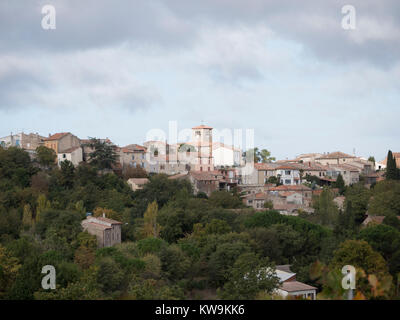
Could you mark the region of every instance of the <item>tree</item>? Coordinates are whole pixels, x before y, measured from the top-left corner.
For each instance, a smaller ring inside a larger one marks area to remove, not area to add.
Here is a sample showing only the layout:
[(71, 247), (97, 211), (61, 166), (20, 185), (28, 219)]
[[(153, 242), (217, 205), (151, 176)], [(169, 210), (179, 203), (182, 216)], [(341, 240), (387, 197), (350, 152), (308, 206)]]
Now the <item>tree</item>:
[(276, 276), (273, 264), (269, 260), (268, 258), (261, 258), (253, 253), (244, 253), (238, 257), (233, 266), (229, 272), (229, 281), (224, 285), (224, 289), (220, 294), (222, 298), (232, 300), (255, 299), (258, 293), (262, 292), (271, 294), (279, 285), (279, 278)]
[(119, 213), (111, 209), (104, 208), (100, 207), (96, 207), (93, 211), (93, 216), (96, 217), (102, 217), (103, 215), (104, 214), (106, 218), (112, 219), (117, 221), (121, 221), (122, 219), (122, 215)]
[(339, 273), (345, 265), (355, 266), (357, 274), (356, 278), (357, 286), (357, 295), (368, 298), (380, 296), (387, 297), (391, 288), (392, 278), (388, 272), (388, 267), (386, 262), (382, 255), (374, 250), (366, 241), (360, 240), (347, 240), (341, 244), (339, 248), (335, 251), (334, 256), (330, 265), (330, 270), (335, 273)]
[(50, 200), (49, 202), (44, 194), (40, 194), (37, 200), (36, 214), (35, 218), (36, 222), (39, 222), (41, 218), (42, 213), (47, 210), (51, 208)]
[(374, 156), (370, 156), (368, 159), (368, 161), (372, 162), (375, 169), (375, 164), (376, 160), (375, 160)]
[(400, 220), (397, 215), (392, 214), (388, 214), (384, 219), (382, 223), (386, 225), (390, 226), (400, 231)]
[(100, 139), (90, 138), (90, 143), (88, 144), (94, 151), (90, 153), (90, 163), (95, 166), (100, 170), (105, 169), (112, 169), (117, 162), (118, 156), (113, 145), (111, 145), (105, 141), (101, 141)]
[(342, 195), (343, 195), (346, 189), (345, 183), (341, 174), (340, 173), (337, 177), (337, 178), (334, 184), (334, 187), (339, 189), (339, 194)]
[(314, 204), (315, 212), (315, 216), (317, 220), (323, 225), (329, 226), (333, 226), (335, 224), (338, 217), (338, 209), (333, 199), (333, 194), (329, 188), (324, 188), (322, 192), (316, 200)]
[(190, 267), (190, 261), (189, 259), (179, 246), (174, 244), (168, 247), (163, 247), (160, 252), (159, 255), (161, 262), (162, 272), (165, 277), (171, 280), (179, 280), (183, 278)]
[(384, 275), (388, 271), (387, 267), (386, 262), (382, 256), (378, 252), (374, 251), (372, 247), (366, 241), (358, 240), (347, 240), (341, 244), (339, 248), (335, 252), (332, 262), (332, 266), (338, 268), (342, 269), (343, 265), (352, 265), (361, 269), (368, 274)]
[(395, 252), (400, 248), (400, 232), (394, 228), (383, 224), (380, 225), (370, 226), (360, 231), (359, 235), (359, 239), (367, 241), (371, 246), (375, 250), (382, 254), (382, 255), (386, 260), (390, 260)]
[(209, 202), (215, 207), (220, 207), (228, 209), (230, 208), (234, 209), (235, 208), (239, 208), (244, 207), (243, 203), (240, 198), (238, 194), (234, 194), (230, 192), (226, 191), (216, 191), (212, 192), (209, 198)]
[(144, 215), (144, 219), (143, 232), (144, 237), (151, 237), (158, 238), (160, 233), (161, 228), (157, 221), (158, 211), (158, 206), (156, 201), (153, 201), (153, 202), (149, 204), (147, 209)]
[(55, 164), (57, 156), (56, 152), (52, 149), (48, 148), (44, 146), (40, 146), (36, 148), (36, 153), (38, 162), (45, 167), (48, 167)]
[(371, 196), (371, 190), (366, 188), (361, 184), (354, 184), (346, 188), (345, 194), (346, 198), (346, 207), (348, 204), (348, 202), (351, 202), (352, 210), (356, 224), (361, 224), (365, 219), (368, 208), (368, 204)]
[(60, 184), (67, 189), (68, 189), (72, 188), (74, 184), (74, 180), (75, 168), (72, 162), (68, 160), (65, 160), (61, 162), (60, 167), (61, 167), (60, 174)]
[(262, 162), (263, 163), (268, 163), (276, 160), (276, 158), (275, 157), (271, 157), (271, 152), (266, 149), (262, 149), (261, 151), (256, 147), (257, 148), (250, 149), (245, 152), (246, 158), (254, 159), (253, 160), (253, 162), (256, 163)]
[(389, 150), (388, 153), (387, 158), (386, 177), (387, 180), (398, 180), (400, 179), (399, 170), (396, 165), (396, 159), (394, 158), (391, 150)]
[(266, 149), (262, 149), (259, 153), (259, 157), (260, 157), (262, 163), (269, 163), (276, 160), (276, 158), (275, 157), (271, 157), (271, 152)]
[(131, 178), (146, 178), (148, 177), (147, 173), (143, 168), (139, 167), (127, 167), (123, 169), (123, 177), (126, 181), (127, 180)]
[(400, 215), (400, 182), (393, 180), (385, 180), (377, 183), (373, 190), (373, 196), (370, 200), (369, 204), (368, 209), (369, 214), (382, 216), (395, 215), (397, 216)]
[(19, 263), (18, 259), (10, 255), (4, 247), (0, 245), (0, 299), (4, 298), (4, 297), (11, 288), (15, 281), (19, 270), (21, 266)]
[(24, 227), (29, 228), (32, 226), (33, 222), (33, 216), (31, 208), (32, 207), (28, 204), (27, 203), (24, 207), (23, 212), (23, 218), (22, 223)]

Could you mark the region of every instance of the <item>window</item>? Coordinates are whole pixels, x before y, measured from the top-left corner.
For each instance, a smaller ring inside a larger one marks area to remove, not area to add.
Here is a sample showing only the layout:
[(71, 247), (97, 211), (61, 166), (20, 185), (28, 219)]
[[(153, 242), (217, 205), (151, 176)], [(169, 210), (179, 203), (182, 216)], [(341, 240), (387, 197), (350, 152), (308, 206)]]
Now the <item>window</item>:
[(136, 159), (135, 158), (134, 154), (133, 156), (132, 154), (132, 160)]
[(285, 184), (291, 184), (291, 180), (289, 179), (285, 179)]
[(291, 175), (291, 171), (290, 170), (286, 170), (285, 173), (285, 175)]

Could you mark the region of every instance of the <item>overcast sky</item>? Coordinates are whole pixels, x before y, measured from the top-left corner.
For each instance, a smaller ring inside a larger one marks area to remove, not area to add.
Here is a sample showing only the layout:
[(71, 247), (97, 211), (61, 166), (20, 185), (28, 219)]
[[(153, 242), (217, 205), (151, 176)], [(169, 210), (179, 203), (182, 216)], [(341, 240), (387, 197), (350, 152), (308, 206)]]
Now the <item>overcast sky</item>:
[[(14, 132), (37, 132), (46, 136), (50, 133), (69, 131), (82, 138), (90, 136), (107, 137), (117, 144), (143, 143), (149, 130), (159, 128), (168, 131), (168, 121), (177, 121), (179, 130), (203, 123), (218, 129), (254, 129), (255, 145), (269, 150), (279, 159), (290, 158), (301, 153), (339, 151), (365, 156), (374, 155), (378, 161), (385, 157), (388, 149), (400, 152), (400, 0), (299, 1), (295, 0), (153, 0), (139, 1), (125, 0), (70, 0), (66, 1), (2, 0), (0, 4), (0, 137)], [(56, 30), (42, 29), (42, 5), (52, 4), (56, 10)], [(342, 6), (352, 4), (356, 10), (356, 30), (342, 29)]]

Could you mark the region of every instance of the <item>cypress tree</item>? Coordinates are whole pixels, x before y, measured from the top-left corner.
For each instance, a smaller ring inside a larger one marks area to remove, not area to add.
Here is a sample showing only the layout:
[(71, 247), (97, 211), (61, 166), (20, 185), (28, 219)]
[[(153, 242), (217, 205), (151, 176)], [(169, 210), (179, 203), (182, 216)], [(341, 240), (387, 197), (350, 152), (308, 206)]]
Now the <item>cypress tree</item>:
[(388, 152), (387, 160), (386, 175), (386, 179), (389, 180), (395, 180), (399, 179), (399, 174), (398, 170), (396, 166), (396, 161), (390, 149)]
[(345, 188), (345, 183), (341, 174), (340, 173), (337, 177), (337, 179), (335, 183), (334, 184), (335, 187), (339, 189), (340, 196), (341, 195), (343, 195), (345, 191), (346, 187)]

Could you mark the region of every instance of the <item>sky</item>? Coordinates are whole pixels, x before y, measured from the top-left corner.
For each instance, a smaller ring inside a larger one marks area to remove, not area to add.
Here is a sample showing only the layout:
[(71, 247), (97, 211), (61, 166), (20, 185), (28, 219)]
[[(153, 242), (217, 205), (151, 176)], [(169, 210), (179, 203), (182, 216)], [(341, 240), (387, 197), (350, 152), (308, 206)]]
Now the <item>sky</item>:
[[(151, 130), (160, 129), (168, 133), (169, 121), (176, 121), (179, 131), (204, 123), (218, 130), (254, 130), (254, 146), (268, 149), (278, 159), (292, 158), (301, 153), (341, 151), (366, 157), (371, 155), (382, 161), (389, 149), (400, 152), (400, 1), (396, 0), (312, 0), (308, 1), (286, 0), (148, 0), (144, 1), (122, 0), (58, 0), (1, 0), (0, 5), (0, 136), (18, 132), (37, 132), (45, 136), (58, 132), (70, 132), (81, 138), (93, 137), (108, 138), (120, 146), (133, 143), (142, 144)], [(42, 29), (42, 7), (49, 4), (56, 9), (56, 29)], [(352, 5), (355, 9), (355, 29), (342, 28), (343, 5)]]

